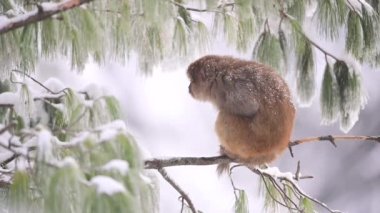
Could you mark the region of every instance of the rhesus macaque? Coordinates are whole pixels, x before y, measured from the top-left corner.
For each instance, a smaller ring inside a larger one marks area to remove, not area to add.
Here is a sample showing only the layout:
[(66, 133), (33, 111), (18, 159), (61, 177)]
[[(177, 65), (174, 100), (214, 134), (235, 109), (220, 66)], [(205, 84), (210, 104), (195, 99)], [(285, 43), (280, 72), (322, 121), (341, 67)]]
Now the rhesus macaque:
[[(203, 101), (209, 101), (215, 105), (219, 111), (215, 126), (221, 145), (221, 153), (238, 162), (250, 166), (256, 166), (269, 163), (278, 157), (288, 146), (294, 124), (295, 114), (295, 108), (292, 102), (289, 89), (285, 81), (271, 68), (262, 64), (252, 61), (242, 60), (226, 56), (209, 55), (201, 58), (189, 65), (187, 74), (191, 82), (189, 86), (189, 92), (195, 99)], [(217, 171), (220, 173), (229, 169), (229, 164), (220, 164)]]

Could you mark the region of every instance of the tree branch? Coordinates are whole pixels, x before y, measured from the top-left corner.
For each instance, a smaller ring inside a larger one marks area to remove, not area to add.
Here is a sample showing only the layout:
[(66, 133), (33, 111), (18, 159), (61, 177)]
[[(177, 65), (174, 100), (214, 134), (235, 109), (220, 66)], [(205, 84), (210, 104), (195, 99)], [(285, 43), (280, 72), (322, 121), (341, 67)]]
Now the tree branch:
[(62, 2), (56, 3), (48, 2), (50, 3), (43, 3), (34, 10), (21, 15), (18, 15), (10, 19), (6, 19), (0, 23), (0, 35), (15, 29), (34, 23), (44, 20), (53, 16), (53, 15), (61, 13), (67, 10), (73, 9), (78, 7), (83, 4), (90, 2), (94, 0), (63, 0)]
[[(223, 155), (224, 156), (202, 157), (176, 157), (164, 159), (149, 159), (145, 160), (144, 165), (145, 163), (145, 169), (158, 169), (164, 167), (178, 166), (189, 165), (199, 165), (197, 166), (206, 165), (212, 165), (216, 164), (232, 162), (239, 163), (228, 157)], [(327, 135), (328, 136), (313, 137), (305, 138), (289, 142), (289, 146), (290, 148), (294, 146), (302, 144), (311, 142), (326, 141), (330, 142), (336, 146), (335, 141), (351, 141), (364, 142), (364, 141), (380, 143), (380, 136), (351, 136), (343, 135), (339, 136)]]
[(226, 156), (217, 156), (213, 157), (176, 157), (165, 159), (150, 159), (145, 161), (145, 169), (158, 169), (164, 167), (178, 166), (185, 165), (210, 165), (222, 163), (227, 162), (232, 162), (232, 160)]
[(348, 141), (346, 140), (353, 141), (362, 142), (366, 141), (371, 142), (375, 142), (380, 143), (380, 136), (359, 136), (339, 135), (335, 135), (337, 136), (330, 135), (326, 135), (328, 136), (312, 137), (296, 140), (294, 141), (289, 143), (289, 146), (294, 146), (305, 143), (323, 141), (327, 141), (331, 142), (336, 148), (336, 146), (335, 142), (338, 141)]
[(167, 182), (176, 190), (187, 203), (192, 212), (193, 213), (197, 213), (197, 212), (191, 200), (185, 192), (169, 177), (166, 171), (162, 168), (157, 168), (158, 171)]
[[(330, 56), (332, 58), (337, 61), (344, 61), (340, 59), (333, 54), (327, 51), (320, 46), (315, 42), (308, 37), (303, 30), (296, 29), (297, 32), (299, 33), (312, 45), (324, 54)], [(280, 10), (281, 17), (285, 17), (291, 20), (294, 20), (294, 18), (288, 14), (283, 10)]]

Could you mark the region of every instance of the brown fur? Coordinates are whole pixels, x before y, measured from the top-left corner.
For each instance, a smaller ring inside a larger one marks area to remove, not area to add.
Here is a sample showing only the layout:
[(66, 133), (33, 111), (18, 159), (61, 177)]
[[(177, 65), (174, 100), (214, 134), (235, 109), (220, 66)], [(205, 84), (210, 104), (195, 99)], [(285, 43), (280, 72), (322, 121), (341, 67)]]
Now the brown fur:
[[(287, 148), (294, 124), (295, 110), (288, 87), (284, 80), (272, 69), (262, 64), (256, 62), (237, 59), (231, 57), (210, 55), (201, 58), (192, 63), (187, 70), (187, 74), (191, 81), (189, 87), (189, 91), (194, 98), (199, 100), (212, 102), (219, 110), (219, 112), (216, 123), (216, 131), (221, 144), (221, 153), (237, 161), (247, 165), (254, 166), (272, 162), (283, 150)], [(219, 165), (218, 172), (226, 170), (227, 165)]]

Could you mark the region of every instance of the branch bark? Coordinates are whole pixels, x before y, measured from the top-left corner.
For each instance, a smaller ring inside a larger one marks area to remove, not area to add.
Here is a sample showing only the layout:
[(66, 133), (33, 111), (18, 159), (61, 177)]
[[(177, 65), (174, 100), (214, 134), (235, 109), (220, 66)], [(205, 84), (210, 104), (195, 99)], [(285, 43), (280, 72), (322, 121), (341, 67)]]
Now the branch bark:
[(49, 3), (49, 6), (44, 7), (45, 4), (38, 5), (36, 9), (21, 15), (16, 16), (12, 18), (4, 20), (3, 23), (0, 23), (0, 35), (24, 26), (44, 20), (51, 17), (56, 14), (62, 13), (62, 12), (76, 8), (83, 4), (90, 2), (94, 0), (63, 0), (62, 2), (56, 3)]

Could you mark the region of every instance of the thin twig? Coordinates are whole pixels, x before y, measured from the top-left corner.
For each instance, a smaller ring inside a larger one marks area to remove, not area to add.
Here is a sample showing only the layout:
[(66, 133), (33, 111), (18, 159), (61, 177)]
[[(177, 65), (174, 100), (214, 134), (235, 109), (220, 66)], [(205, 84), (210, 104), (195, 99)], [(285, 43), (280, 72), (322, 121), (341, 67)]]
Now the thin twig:
[(197, 213), (197, 212), (191, 200), (185, 192), (170, 178), (164, 168), (158, 168), (157, 170), (168, 183), (180, 194), (183, 199), (185, 199), (189, 207), (193, 213)]
[(290, 180), (286, 178), (281, 179), (291, 184), (293, 188), (295, 188), (298, 192), (298, 193), (304, 197), (305, 197), (321, 206), (331, 213), (338, 213), (342, 212), (338, 210), (334, 210), (330, 208), (324, 203), (323, 202), (318, 200), (319, 199), (314, 198), (307, 194), (302, 191), (298, 185), (291, 180)]
[[(333, 54), (327, 51), (318, 44), (312, 40), (302, 31), (297, 30), (297, 32), (301, 34), (307, 41), (319, 50), (326, 55), (330, 56), (332, 58), (337, 61), (344, 61), (340, 59)], [(294, 18), (285, 12), (281, 11), (280, 10), (281, 16), (281, 17), (285, 17), (289, 19), (293, 20)]]
[[(272, 196), (272, 194), (267, 183), (263, 174), (259, 173), (258, 173), (261, 178), (262, 179), (265, 186), (268, 194), (269, 194), (273, 201), (274, 201), (278, 204), (282, 206), (291, 210), (299, 210), (297, 209), (296, 209), (285, 204), (275, 198), (273, 194)], [(284, 199), (283, 196), (282, 198)]]
[(12, 72), (16, 72), (26, 76), (27, 77), (42, 87), (50, 93), (56, 95), (63, 93), (66, 93), (64, 92), (70, 88), (65, 88), (57, 92), (55, 92), (50, 89), (43, 84), (39, 81), (28, 74), (22, 71), (14, 69), (13, 71), (12, 69)]
[[(233, 189), (234, 197), (235, 195), (235, 200), (238, 200), (238, 195), (237, 197), (236, 191), (237, 191), (241, 190), (236, 187), (232, 178), (232, 173), (233, 169), (237, 167), (237, 166), (234, 166), (230, 168), (228, 176), (229, 176), (229, 178), (231, 185)], [(239, 166), (241, 165), (237, 165)]]

